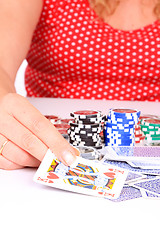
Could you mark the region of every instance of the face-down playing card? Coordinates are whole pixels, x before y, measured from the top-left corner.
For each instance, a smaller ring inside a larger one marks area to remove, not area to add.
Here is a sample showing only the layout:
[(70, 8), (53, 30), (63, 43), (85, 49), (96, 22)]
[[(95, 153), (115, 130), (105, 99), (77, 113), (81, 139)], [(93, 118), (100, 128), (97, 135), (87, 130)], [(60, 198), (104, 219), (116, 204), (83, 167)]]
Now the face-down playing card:
[(160, 196), (160, 177), (156, 177), (152, 179), (145, 179), (137, 183), (133, 184), (133, 186), (139, 188), (140, 190), (144, 190), (149, 193), (151, 193), (155, 195)]
[(114, 166), (107, 164), (103, 164), (99, 161), (92, 161), (78, 157), (74, 163), (69, 167), (60, 162), (50, 150), (48, 150), (43, 160), (34, 177), (34, 181), (40, 183), (53, 187), (66, 190), (84, 194), (102, 197), (110, 199), (114, 199), (118, 198), (120, 194), (127, 176), (128, 172), (127, 170)]

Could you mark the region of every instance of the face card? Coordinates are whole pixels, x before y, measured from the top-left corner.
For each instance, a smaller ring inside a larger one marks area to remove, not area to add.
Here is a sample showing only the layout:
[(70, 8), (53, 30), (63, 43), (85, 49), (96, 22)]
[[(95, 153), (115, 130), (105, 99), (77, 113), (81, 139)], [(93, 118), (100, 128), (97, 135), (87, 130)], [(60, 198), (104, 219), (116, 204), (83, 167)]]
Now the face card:
[(103, 197), (110, 199), (114, 199), (118, 198), (125, 182), (128, 172), (127, 170), (114, 166), (106, 164), (105, 165), (98, 161), (92, 161), (78, 157), (74, 163), (69, 167), (60, 162), (50, 150), (48, 150), (45, 156), (34, 177), (34, 181), (40, 183), (53, 187), (66, 190), (84, 194), (96, 196)]

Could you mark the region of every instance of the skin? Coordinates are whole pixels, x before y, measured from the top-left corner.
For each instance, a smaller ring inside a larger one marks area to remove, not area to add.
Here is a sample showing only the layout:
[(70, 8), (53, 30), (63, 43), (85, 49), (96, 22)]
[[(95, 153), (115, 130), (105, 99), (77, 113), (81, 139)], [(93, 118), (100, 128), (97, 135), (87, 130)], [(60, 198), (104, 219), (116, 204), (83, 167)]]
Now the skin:
[(112, 15), (110, 16), (106, 16), (105, 21), (109, 24), (114, 28), (123, 30), (127, 31), (128, 30), (133, 30), (138, 29), (153, 23), (157, 19), (153, 11), (154, 8), (156, 3), (156, 0), (120, 0), (118, 5), (116, 9)]
[[(49, 147), (64, 164), (69, 165), (74, 161), (79, 152), (75, 149), (67, 142), (50, 122), (35, 108), (29, 103), (27, 99), (17, 94), (16, 93), (14, 86), (15, 77), (19, 67), (26, 56), (30, 45), (33, 33), (41, 13), (43, 2), (42, 0), (15, 0), (0, 0), (0, 32), (2, 37), (0, 39), (0, 117), (0, 147), (8, 138), (9, 142), (5, 146), (2, 153), (0, 156), (0, 169), (16, 169), (26, 167), (24, 166), (37, 167), (40, 163)], [(112, 27), (125, 30), (135, 29), (151, 23), (156, 20), (156, 18), (153, 13), (154, 1), (146, 0), (148, 4), (142, 5), (139, 0), (122, 0), (113, 15), (106, 17), (105, 22), (109, 23)], [(126, 20), (130, 18), (130, 22)]]

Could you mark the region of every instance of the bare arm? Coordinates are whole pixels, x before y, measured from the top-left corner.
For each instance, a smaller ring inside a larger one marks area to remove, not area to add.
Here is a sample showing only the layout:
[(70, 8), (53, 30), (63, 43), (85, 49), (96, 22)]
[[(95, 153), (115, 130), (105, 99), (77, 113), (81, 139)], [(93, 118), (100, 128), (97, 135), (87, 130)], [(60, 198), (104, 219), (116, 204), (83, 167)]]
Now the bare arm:
[(23, 97), (15, 93), (14, 85), (14, 81), (18, 68), (28, 52), (34, 30), (40, 16), (42, 8), (42, 0), (0, 0), (0, 78), (0, 147), (6, 140), (10, 140), (5, 146), (2, 153), (0, 156), (0, 168), (7, 169), (11, 169), (20, 168), (26, 166), (38, 166), (48, 148), (52, 150), (61, 161), (68, 165), (73, 162), (77, 153), (75, 149), (68, 143), (48, 120)]
[(42, 0), (14, 0), (16, 1), (10, 0), (0, 0), (0, 36), (1, 34), (0, 43), (0, 66), (3, 71), (7, 73), (11, 80), (15, 80), (16, 73), (21, 63), (26, 56), (27, 52), (28, 52), (34, 30), (39, 19), (41, 13), (43, 2)]

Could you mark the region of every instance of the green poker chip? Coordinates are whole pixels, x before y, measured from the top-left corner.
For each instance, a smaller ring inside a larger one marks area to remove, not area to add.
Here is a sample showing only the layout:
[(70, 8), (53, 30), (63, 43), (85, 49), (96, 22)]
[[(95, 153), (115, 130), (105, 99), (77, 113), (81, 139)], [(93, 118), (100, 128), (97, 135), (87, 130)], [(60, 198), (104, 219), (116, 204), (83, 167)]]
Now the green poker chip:
[(150, 131), (158, 131), (159, 130), (160, 132), (160, 128), (157, 126), (146, 126), (141, 124), (140, 127), (141, 125), (141, 129), (143, 132)]
[(150, 141), (158, 141), (159, 142), (160, 141), (160, 137), (155, 137), (151, 136), (153, 137), (149, 136), (151, 137), (146, 137), (145, 140)]
[(160, 133), (159, 129), (158, 131), (154, 130), (155, 131), (150, 130), (148, 131), (143, 131), (144, 134), (147, 135), (145, 134), (152, 135), (159, 135)]
[(160, 129), (160, 119), (149, 118), (147, 119), (143, 119), (141, 122), (141, 124), (149, 127), (159, 127)]
[(151, 137), (152, 138), (153, 137), (160, 138), (160, 134), (152, 134), (148, 133), (148, 134), (145, 133), (146, 138), (147, 137)]

